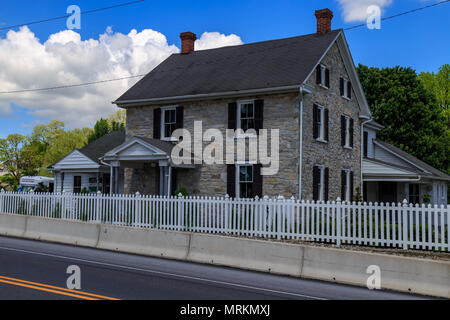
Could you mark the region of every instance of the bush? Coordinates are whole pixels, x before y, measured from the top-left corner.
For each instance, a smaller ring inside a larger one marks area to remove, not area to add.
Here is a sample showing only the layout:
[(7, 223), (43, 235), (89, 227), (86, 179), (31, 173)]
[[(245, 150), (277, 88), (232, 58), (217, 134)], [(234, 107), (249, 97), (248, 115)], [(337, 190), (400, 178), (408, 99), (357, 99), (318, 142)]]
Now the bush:
[(183, 197), (188, 197), (189, 195), (186, 187), (185, 186), (181, 186), (178, 190), (175, 191), (174, 196), (179, 196), (177, 195), (182, 194)]

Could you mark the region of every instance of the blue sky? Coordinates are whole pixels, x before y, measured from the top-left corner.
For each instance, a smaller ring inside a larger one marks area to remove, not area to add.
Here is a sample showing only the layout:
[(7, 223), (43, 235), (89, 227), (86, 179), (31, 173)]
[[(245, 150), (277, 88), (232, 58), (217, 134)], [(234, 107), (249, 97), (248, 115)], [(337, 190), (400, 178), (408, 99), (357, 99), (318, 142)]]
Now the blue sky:
[[(188, 30), (200, 35), (206, 32), (218, 32), (225, 35), (236, 34), (245, 43), (274, 39), (312, 33), (316, 31), (316, 21), (314, 15), (314, 9), (329, 8), (334, 12), (333, 29), (343, 28), (362, 23), (358, 21), (346, 21), (343, 16), (343, 8), (338, 0), (305, 1), (291, 0), (269, 1), (262, 0), (240, 1), (235, 0), (221, 1), (192, 1), (148, 0), (140, 4), (82, 16), (81, 40), (96, 39), (110, 26), (114, 32), (128, 34), (133, 28), (139, 32), (146, 28), (159, 32), (167, 38), (168, 45), (180, 46), (179, 33)], [(448, 32), (450, 28), (450, 2), (439, 6), (384, 22), (380, 30), (370, 30), (365, 27), (345, 32), (356, 64), (360, 63), (372, 66), (383, 67), (399, 65), (412, 67), (418, 71), (436, 71), (443, 63), (449, 63), (450, 44)], [(76, 4), (84, 11), (125, 2), (128, 0), (45, 0), (35, 1), (17, 0), (13, 1), (3, 1), (0, 10), (0, 27), (64, 15), (69, 5)], [(50, 120), (49, 112), (36, 112), (40, 106), (17, 106), (16, 96), (9, 96), (9, 112), (5, 111), (0, 119), (0, 138), (14, 132), (29, 134), (34, 123)], [(374, 0), (375, 3), (390, 4), (383, 8), (383, 16), (387, 16), (436, 2), (431, 0)], [(66, 29), (66, 20), (61, 20), (29, 26), (30, 29), (43, 44), (51, 35)], [(6, 38), (7, 31), (0, 31), (0, 41)], [(51, 75), (44, 75), (50, 82), (43, 82), (42, 87), (51, 82)]]

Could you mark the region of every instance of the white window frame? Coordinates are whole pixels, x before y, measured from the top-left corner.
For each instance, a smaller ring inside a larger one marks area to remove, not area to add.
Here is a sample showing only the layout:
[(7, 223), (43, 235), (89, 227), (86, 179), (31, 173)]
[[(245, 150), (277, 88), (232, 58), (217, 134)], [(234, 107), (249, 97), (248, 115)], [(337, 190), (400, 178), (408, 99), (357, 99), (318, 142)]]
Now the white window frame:
[[(325, 66), (326, 65), (320, 64), (321, 74), (321, 83), (319, 85), (324, 88), (327, 89), (329, 89), (330, 88), (326, 86), (326, 73), (325, 71), (326, 69), (331, 70), (329, 69)], [(331, 71), (330, 72), (331, 74)]]
[(325, 197), (325, 166), (320, 164), (318, 164), (314, 166), (317, 167), (318, 167), (320, 171), (320, 178), (318, 182), (319, 190), (319, 197), (318, 201), (324, 201)]
[(344, 87), (343, 89), (344, 93), (342, 96), (344, 98), (348, 100), (349, 100), (353, 99), (349, 97), (348, 94), (348, 84), (350, 80), (344, 77), (340, 77), (343, 79)]
[(319, 137), (316, 139), (317, 141), (326, 143), (329, 141), (325, 140), (325, 107), (317, 104), (318, 110), (320, 114), (320, 120), (319, 133)]
[(166, 127), (165, 118), (165, 112), (168, 111), (175, 111), (175, 125), (177, 121), (176, 117), (177, 115), (177, 107), (179, 106), (168, 106), (166, 107), (162, 107), (161, 110), (161, 140), (172, 141), (177, 141), (172, 136), (168, 137), (165, 136), (165, 125)]
[(351, 170), (349, 169), (343, 169), (346, 175), (345, 195), (345, 199), (342, 199), (342, 201), (351, 202), (351, 198), (350, 200), (351, 194)]
[(243, 167), (252, 167), (252, 180), (251, 182), (247, 181), (248, 182), (241, 182), (244, 183), (249, 183), (253, 184), (254, 182), (254, 165), (250, 163), (246, 163), (244, 164), (237, 164), (236, 167), (236, 190), (236, 198), (241, 198), (240, 192), (241, 190), (240, 185), (241, 187), (240, 174), (240, 168)]
[(344, 115), (345, 119), (346, 119), (345, 126), (345, 144), (344, 148), (350, 149), (354, 149), (351, 146), (351, 135), (350, 128), (351, 120), (350, 116), (346, 115)]
[(241, 119), (242, 121), (241, 114), (241, 110), (242, 106), (248, 104), (252, 104), (253, 106), (253, 118), (244, 118), (247, 119), (253, 119), (254, 122), (255, 120), (255, 114), (256, 110), (255, 105), (255, 101), (253, 100), (244, 100), (242, 101), (238, 101), (237, 104), (237, 118), (236, 128), (238, 129), (242, 129), (241, 124)]

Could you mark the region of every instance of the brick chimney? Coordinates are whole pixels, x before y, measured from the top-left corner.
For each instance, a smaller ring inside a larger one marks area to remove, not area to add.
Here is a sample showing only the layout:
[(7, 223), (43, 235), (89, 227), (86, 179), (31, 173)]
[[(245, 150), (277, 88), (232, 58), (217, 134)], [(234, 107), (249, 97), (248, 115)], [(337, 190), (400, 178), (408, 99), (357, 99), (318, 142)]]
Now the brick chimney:
[(333, 18), (333, 13), (331, 10), (327, 9), (321, 9), (323, 10), (319, 10), (315, 11), (315, 15), (317, 19), (317, 33), (320, 34), (325, 34), (331, 31), (331, 22)]
[(188, 54), (191, 52), (195, 51), (195, 42), (197, 38), (195, 33), (189, 32), (185, 32), (180, 34), (180, 37), (182, 41), (182, 48), (181, 53), (184, 54)]

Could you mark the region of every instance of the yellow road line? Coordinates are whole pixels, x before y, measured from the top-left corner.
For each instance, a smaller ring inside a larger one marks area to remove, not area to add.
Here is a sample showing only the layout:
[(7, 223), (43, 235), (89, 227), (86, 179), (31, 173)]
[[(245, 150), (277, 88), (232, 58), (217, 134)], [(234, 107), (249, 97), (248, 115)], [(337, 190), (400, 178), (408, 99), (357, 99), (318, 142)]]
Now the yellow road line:
[(97, 300), (101, 299), (110, 300), (120, 300), (115, 298), (95, 294), (81, 291), (68, 289), (60, 287), (34, 282), (18, 279), (0, 276), (0, 282), (15, 285), (34, 289), (64, 295), (80, 298), (88, 300)]

